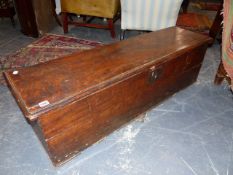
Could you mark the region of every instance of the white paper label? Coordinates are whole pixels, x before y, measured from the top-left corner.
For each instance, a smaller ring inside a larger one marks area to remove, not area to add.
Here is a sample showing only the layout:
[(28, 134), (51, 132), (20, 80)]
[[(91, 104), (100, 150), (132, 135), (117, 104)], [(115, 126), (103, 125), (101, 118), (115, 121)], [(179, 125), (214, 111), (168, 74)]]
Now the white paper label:
[(18, 73), (18, 71), (13, 71), (13, 75), (17, 75)]
[(45, 100), (47, 101), (43, 101), (38, 104), (40, 108), (41, 107), (44, 107), (50, 104), (49, 101)]

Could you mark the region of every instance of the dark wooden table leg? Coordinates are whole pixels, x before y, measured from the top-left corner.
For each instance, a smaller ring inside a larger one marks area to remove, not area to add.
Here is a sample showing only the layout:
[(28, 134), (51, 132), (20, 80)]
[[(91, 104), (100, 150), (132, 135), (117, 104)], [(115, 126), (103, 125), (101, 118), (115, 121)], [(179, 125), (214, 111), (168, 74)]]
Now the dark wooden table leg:
[(62, 12), (63, 28), (64, 33), (68, 33), (68, 14), (64, 12)]
[(108, 24), (112, 38), (115, 38), (115, 34), (116, 36), (115, 32), (113, 19), (108, 19)]
[(14, 0), (14, 4), (16, 9), (18, 18), (20, 23), (22, 33), (29, 36), (37, 37), (39, 36), (39, 32), (37, 26), (35, 14), (32, 2), (31, 0)]

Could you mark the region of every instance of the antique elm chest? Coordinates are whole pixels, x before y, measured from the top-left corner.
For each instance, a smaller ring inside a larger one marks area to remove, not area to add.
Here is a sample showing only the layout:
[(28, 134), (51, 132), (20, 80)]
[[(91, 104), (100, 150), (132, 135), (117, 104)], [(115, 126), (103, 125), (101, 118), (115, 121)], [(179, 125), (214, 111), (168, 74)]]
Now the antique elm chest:
[(209, 37), (174, 27), (145, 34), (123, 41), (68, 56), (30, 67), (5, 72), (5, 76), (8, 82), (10, 88), (17, 102), (28, 121), (32, 126), (48, 153), (54, 165), (59, 165), (73, 157), (86, 148), (95, 143), (112, 132), (133, 119), (139, 114), (147, 110), (170, 96), (180, 90), (195, 82), (201, 66), (208, 44), (211, 40)]

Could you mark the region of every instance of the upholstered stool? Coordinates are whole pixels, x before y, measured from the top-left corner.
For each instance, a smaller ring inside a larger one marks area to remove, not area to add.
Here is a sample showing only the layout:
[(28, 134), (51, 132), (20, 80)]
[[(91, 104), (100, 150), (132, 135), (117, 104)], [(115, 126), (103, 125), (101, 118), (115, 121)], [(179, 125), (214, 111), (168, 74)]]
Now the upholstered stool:
[[(115, 37), (115, 33), (114, 26), (113, 24), (116, 18), (120, 5), (120, 0), (94, 0), (96, 1), (90, 0), (61, 0), (61, 8), (63, 16), (63, 25), (64, 33), (68, 33), (68, 24), (72, 24), (77, 26), (92, 27), (96, 28), (109, 29), (112, 37)], [(87, 21), (85, 19), (83, 23), (82, 23), (75, 21), (68, 20), (67, 13), (72, 13), (82, 15), (94, 17), (97, 17), (106, 18), (108, 23), (107, 25), (96, 24), (92, 24)]]

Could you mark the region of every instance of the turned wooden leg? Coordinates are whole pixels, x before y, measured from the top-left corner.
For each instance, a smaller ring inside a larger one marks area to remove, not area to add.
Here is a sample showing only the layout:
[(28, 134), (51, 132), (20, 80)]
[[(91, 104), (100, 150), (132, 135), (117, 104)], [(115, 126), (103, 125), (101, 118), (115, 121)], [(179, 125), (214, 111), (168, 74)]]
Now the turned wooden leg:
[(115, 38), (115, 32), (114, 28), (113, 19), (108, 19), (108, 24), (112, 38)]
[(63, 29), (64, 33), (68, 33), (68, 14), (64, 12), (62, 13), (63, 25)]

